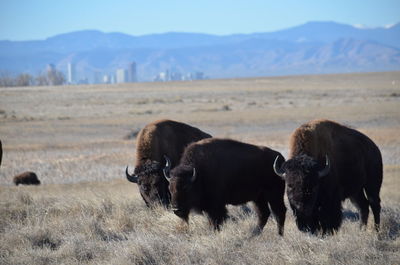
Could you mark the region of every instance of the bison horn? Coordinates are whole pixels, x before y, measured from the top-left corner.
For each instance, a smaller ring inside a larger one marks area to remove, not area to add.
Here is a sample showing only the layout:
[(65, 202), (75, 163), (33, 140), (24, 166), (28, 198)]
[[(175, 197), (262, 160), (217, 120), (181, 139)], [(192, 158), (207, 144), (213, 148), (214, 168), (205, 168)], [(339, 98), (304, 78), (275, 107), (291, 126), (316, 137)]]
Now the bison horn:
[(166, 164), (163, 170), (163, 171), (164, 176), (169, 183), (170, 180), (170, 176), (169, 176), (171, 165), (170, 159), (165, 155), (164, 156), (165, 161), (166, 159)]
[(196, 170), (197, 169), (193, 168), (193, 174), (191, 178), (191, 180), (192, 184), (195, 180), (197, 175), (196, 174)]
[(137, 183), (138, 179), (139, 178), (135, 175), (130, 175), (128, 172), (128, 165), (126, 168), (126, 176), (129, 181), (135, 183)]
[(325, 155), (325, 166), (323, 170), (322, 168), (322, 170), (318, 172), (318, 176), (321, 177), (323, 177), (327, 175), (330, 171), (330, 163), (328, 155)]
[(280, 155), (278, 155), (275, 160), (273, 165), (273, 169), (275, 173), (276, 174), (282, 178), (284, 179), (286, 175), (285, 171), (281, 169), (283, 168), (281, 167), (279, 167), (279, 169), (277, 164), (280, 157)]

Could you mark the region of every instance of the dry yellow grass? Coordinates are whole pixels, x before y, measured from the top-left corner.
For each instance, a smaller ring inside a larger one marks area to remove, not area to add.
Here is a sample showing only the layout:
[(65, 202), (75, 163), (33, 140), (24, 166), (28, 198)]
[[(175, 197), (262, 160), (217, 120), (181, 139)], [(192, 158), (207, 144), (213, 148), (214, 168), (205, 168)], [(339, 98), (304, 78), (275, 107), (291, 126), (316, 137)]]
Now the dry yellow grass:
[[(146, 83), (109, 86), (76, 86), (64, 87), (0, 88), (0, 138), (3, 143), (4, 154), (0, 172), (0, 264), (397, 264), (400, 259), (400, 81), (400, 72), (339, 75), (306, 76), (168, 83)], [(344, 203), (346, 217), (340, 231), (332, 237), (311, 236), (298, 231), (289, 208), (283, 238), (277, 235), (274, 220), (270, 219), (261, 236), (250, 237), (250, 232), (256, 223), (256, 217), (235, 207), (228, 208), (233, 219), (228, 220), (219, 233), (213, 233), (204, 216), (192, 215), (189, 227), (184, 226), (176, 216), (162, 208), (149, 212), (137, 192), (136, 185), (124, 180), (124, 167), (134, 161), (134, 141), (123, 138), (130, 133), (157, 118), (170, 118), (192, 124), (216, 136), (233, 138), (257, 144), (265, 144), (287, 155), (287, 140), (291, 132), (301, 124), (315, 118), (329, 118), (352, 126), (369, 135), (380, 147), (384, 161), (384, 180), (381, 192), (382, 204), (382, 231), (376, 235), (371, 225), (365, 230), (360, 230), (353, 205)], [(36, 171), (43, 184), (38, 187), (15, 187), (11, 185), (12, 176), (26, 170)]]

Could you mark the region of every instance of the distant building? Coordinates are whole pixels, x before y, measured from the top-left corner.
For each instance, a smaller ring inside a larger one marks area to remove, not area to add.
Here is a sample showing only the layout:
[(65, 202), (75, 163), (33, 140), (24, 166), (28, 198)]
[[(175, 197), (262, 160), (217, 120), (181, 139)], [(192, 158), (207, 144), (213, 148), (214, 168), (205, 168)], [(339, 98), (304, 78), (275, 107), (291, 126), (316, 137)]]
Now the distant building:
[(203, 80), (204, 78), (204, 73), (202, 72), (197, 72), (196, 71), (194, 80)]
[(110, 82), (111, 84), (115, 84), (116, 83), (115, 76), (113, 73), (111, 76), (110, 74)]
[(174, 72), (167, 70), (165, 72), (161, 72), (156, 75), (153, 79), (153, 81), (158, 82), (177, 81), (181, 81), (202, 80), (206, 79), (206, 77), (203, 72), (199, 72), (189, 73), (184, 75), (179, 72)]
[(181, 73), (177, 72), (173, 72), (172, 74), (171, 72), (170, 79), (172, 81), (180, 81), (184, 80), (184, 78)]
[(136, 64), (135, 62), (134, 62), (133, 62), (129, 64), (127, 71), (127, 82), (137, 82)]
[(50, 72), (54, 72), (56, 69), (54, 64), (48, 64), (47, 67), (47, 72), (49, 73)]
[(79, 84), (89, 84), (89, 81), (87, 77), (85, 77), (81, 79), (76, 83)]
[(103, 81), (102, 79), (103, 83), (107, 84), (111, 83), (111, 79), (109, 75), (107, 74), (106, 73), (103, 77)]
[(67, 68), (67, 83), (70, 84), (75, 84), (76, 82), (76, 72), (75, 65), (72, 63), (68, 63)]
[(166, 82), (167, 80), (167, 73), (165, 72), (160, 72), (159, 74), (154, 77), (153, 81), (158, 82)]
[(116, 83), (126, 83), (127, 81), (127, 72), (126, 70), (121, 68), (122, 69), (117, 69), (116, 74)]
[(98, 84), (102, 83), (102, 73), (98, 71), (95, 71), (93, 75), (93, 82), (94, 84)]

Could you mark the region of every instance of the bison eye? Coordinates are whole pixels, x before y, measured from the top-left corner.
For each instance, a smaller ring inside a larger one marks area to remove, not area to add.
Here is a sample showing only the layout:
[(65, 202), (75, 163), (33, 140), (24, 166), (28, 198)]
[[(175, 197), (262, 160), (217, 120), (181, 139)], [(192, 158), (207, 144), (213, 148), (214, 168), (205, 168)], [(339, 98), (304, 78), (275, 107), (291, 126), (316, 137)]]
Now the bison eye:
[(149, 185), (141, 185), (141, 190), (145, 192), (149, 191), (150, 189)]

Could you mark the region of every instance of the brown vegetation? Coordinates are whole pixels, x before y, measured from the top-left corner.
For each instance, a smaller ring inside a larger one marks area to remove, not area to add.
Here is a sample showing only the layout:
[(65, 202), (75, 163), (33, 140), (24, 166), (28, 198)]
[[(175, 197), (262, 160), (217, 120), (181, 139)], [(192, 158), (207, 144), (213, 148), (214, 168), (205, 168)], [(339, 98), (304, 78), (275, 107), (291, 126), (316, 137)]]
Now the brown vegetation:
[[(170, 83), (144, 83), (103, 86), (40, 87), (18, 88), (0, 88), (0, 135), (3, 146), (3, 156), (0, 173), (0, 264), (261, 264), (396, 264), (400, 258), (400, 196), (398, 189), (400, 182), (400, 97), (392, 96), (400, 92), (400, 74), (395, 72), (343, 75), (305, 76)], [(256, 222), (254, 212), (244, 213), (238, 207), (229, 207), (230, 218), (217, 233), (212, 232), (204, 215), (194, 215), (187, 228), (174, 214), (161, 208), (149, 212), (137, 190), (137, 185), (127, 182), (124, 172), (125, 166), (134, 163), (134, 141), (123, 139), (128, 133), (139, 129), (149, 122), (161, 118), (169, 118), (191, 124), (217, 137), (228, 137), (259, 145), (265, 145), (279, 151), (287, 158), (289, 134), (306, 121), (317, 118), (327, 118), (352, 126), (369, 136), (380, 148), (383, 154), (384, 174), (381, 196), (382, 202), (381, 231), (378, 235), (373, 228), (373, 222), (364, 230), (360, 230), (356, 209), (347, 201), (344, 205), (345, 219), (338, 233), (331, 237), (312, 236), (299, 232), (289, 209), (287, 213), (284, 237), (278, 237), (274, 221), (268, 222), (260, 236), (250, 237)], [(12, 175), (27, 169), (35, 171), (40, 176), (43, 186), (12, 186)]]
[(61, 85), (65, 83), (65, 78), (62, 72), (53, 69), (53, 70), (48, 71), (35, 77), (27, 73), (23, 73), (19, 74), (15, 77), (5, 72), (0, 72), (0, 87), (20, 87), (33, 86), (35, 85), (40, 86)]

